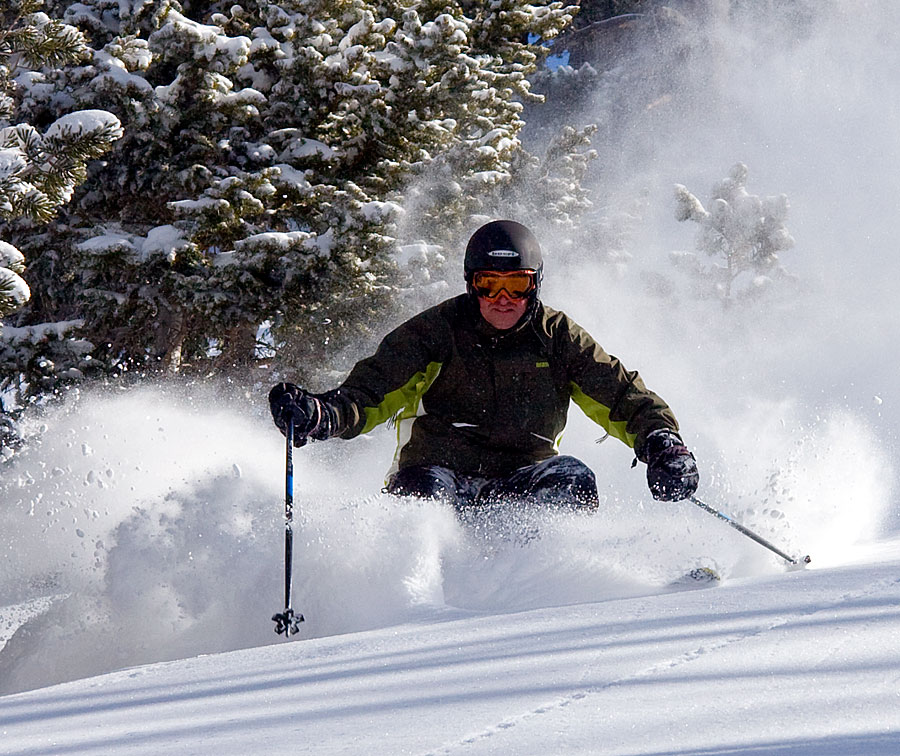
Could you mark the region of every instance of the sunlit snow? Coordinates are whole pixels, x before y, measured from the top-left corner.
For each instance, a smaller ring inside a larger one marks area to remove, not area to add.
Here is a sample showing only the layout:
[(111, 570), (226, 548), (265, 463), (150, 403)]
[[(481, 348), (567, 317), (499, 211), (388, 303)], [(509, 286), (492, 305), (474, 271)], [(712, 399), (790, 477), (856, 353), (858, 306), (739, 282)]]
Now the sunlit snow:
[[(350, 442), (317, 443), (295, 451), (294, 608), (307, 618), (291, 642), (274, 635), (271, 617), (282, 605), (284, 446), (267, 415), (264, 387), (148, 386), (122, 393), (85, 392), (27, 428), (41, 437), (3, 469), (0, 502), (0, 754), (263, 754), (506, 754), (893, 756), (900, 752), (900, 529), (896, 462), (900, 402), (897, 231), (900, 149), (900, 50), (888, 30), (899, 28), (895, 4), (837, 2), (816, 21), (816, 33), (785, 46), (775, 29), (709, 27), (711, 54), (688, 63), (710, 99), (650, 111), (636, 91), (628, 130), (598, 136), (600, 203), (641, 187), (649, 209), (619, 276), (585, 250), (556, 250), (554, 230), (535, 228), (547, 248), (544, 301), (567, 311), (673, 406), (701, 470), (700, 496), (792, 554), (811, 554), (812, 565), (799, 571), (690, 503), (654, 502), (629, 451), (573, 410), (561, 450), (584, 459), (597, 472), (602, 506), (594, 516), (546, 514), (469, 529), (438, 504), (396, 500), (378, 492), (393, 452), (390, 429)], [(803, 284), (791, 296), (740, 309), (667, 291), (650, 272), (670, 271), (669, 253), (692, 247), (692, 228), (674, 219), (673, 186), (683, 184), (701, 196), (738, 161), (748, 165), (752, 193), (790, 198), (785, 225), (797, 243), (779, 259)], [(717, 568), (724, 580), (716, 588), (672, 590), (672, 581), (701, 564)]]

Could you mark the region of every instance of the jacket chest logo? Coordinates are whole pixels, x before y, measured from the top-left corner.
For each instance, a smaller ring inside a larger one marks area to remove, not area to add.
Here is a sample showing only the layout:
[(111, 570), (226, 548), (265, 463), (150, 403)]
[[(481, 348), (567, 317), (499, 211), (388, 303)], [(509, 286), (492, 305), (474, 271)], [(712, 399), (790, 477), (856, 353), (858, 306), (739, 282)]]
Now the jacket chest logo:
[(548, 377), (551, 373), (551, 367), (549, 361), (536, 357), (530, 358), (520, 358), (503, 363), (497, 364), (498, 374), (512, 377), (515, 380), (529, 376), (536, 378)]

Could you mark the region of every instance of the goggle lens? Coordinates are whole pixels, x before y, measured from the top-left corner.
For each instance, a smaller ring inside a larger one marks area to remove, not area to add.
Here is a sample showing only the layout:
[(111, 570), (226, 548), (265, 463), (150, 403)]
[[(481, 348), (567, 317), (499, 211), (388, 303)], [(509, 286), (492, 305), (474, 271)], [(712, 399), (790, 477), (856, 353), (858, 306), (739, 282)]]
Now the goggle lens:
[(472, 284), (477, 296), (493, 299), (497, 297), (504, 291), (510, 299), (520, 299), (529, 295), (535, 289), (535, 276), (534, 271), (524, 271), (499, 272), (489, 271), (478, 271), (474, 273)]

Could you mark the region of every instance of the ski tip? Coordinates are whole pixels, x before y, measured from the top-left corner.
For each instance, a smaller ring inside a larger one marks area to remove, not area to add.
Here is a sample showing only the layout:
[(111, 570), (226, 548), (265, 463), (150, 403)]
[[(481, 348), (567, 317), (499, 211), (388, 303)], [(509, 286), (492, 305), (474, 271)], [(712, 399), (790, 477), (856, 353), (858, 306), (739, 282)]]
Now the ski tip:
[(692, 569), (684, 575), (669, 584), (669, 588), (673, 590), (680, 590), (707, 587), (718, 585), (721, 581), (721, 575), (713, 568), (704, 566)]
[(691, 580), (702, 583), (713, 583), (721, 581), (721, 576), (716, 570), (710, 567), (699, 567), (690, 571), (686, 577)]

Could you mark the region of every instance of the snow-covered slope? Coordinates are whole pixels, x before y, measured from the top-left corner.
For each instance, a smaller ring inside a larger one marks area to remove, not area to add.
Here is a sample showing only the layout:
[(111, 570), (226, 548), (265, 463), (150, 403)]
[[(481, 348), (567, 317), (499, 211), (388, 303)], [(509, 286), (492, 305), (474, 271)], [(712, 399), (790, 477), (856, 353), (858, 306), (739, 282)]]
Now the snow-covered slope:
[[(470, 533), (439, 505), (399, 502), (377, 494), (392, 452), (390, 435), (308, 446), (295, 454), (297, 518), (294, 607), (307, 615), (299, 639), (279, 643), (269, 619), (281, 602), (283, 447), (266, 414), (264, 385), (229, 395), (199, 388), (146, 387), (124, 394), (89, 393), (41, 418), (40, 440), (3, 468), (0, 496), (0, 754), (384, 753), (701, 755), (896, 756), (900, 753), (900, 522), (896, 465), (900, 402), (896, 243), (898, 180), (898, 5), (889, 0), (860, 4), (841, 0), (807, 26), (730, 27), (726, 13), (707, 30), (710, 51), (692, 60), (701, 103), (678, 91), (649, 110), (639, 99), (632, 128), (599, 141), (602, 204), (641, 197), (646, 201), (621, 278), (593, 259), (594, 250), (556, 250), (554, 230), (536, 229), (547, 241), (546, 302), (566, 310), (673, 406), (701, 469), (701, 496), (792, 554), (811, 553), (811, 568), (788, 573), (774, 556), (692, 505), (654, 502), (623, 444), (594, 444), (598, 429), (574, 411), (561, 451), (581, 457), (598, 473), (602, 507), (593, 517), (547, 516), (516, 524), (540, 529), (541, 537), (522, 546), (491, 531)], [(674, 221), (673, 184), (708, 187), (739, 160), (750, 166), (754, 192), (790, 197), (787, 225), (798, 244), (781, 260), (802, 284), (767, 300), (728, 309), (669, 284), (668, 252), (691, 247), (690, 230)], [(699, 563), (715, 565), (726, 579), (715, 589), (669, 592), (668, 582)], [(604, 98), (584, 120), (603, 120)]]
[[(790, 490), (765, 488), (736, 512), (745, 523), (792, 553), (812, 553), (811, 568), (789, 572), (777, 557), (689, 503), (652, 502), (622, 446), (597, 449), (574, 416), (574, 451), (604, 470), (601, 510), (591, 515), (545, 513), (466, 529), (442, 506), (372, 495), (390, 452), (389, 433), (353, 444), (316, 444), (295, 454), (297, 519), (294, 608), (306, 614), (300, 636), (287, 643), (275, 636), (270, 616), (281, 608), (283, 443), (262, 413), (215, 405), (197, 388), (190, 397), (150, 388), (119, 395), (90, 396), (47, 417), (42, 443), (22, 453), (3, 480), (0, 537), (3, 550), (0, 611), (0, 698), (0, 754), (267, 753), (276, 748), (319, 754), (394, 753), (805, 754), (896, 754), (900, 738), (898, 641), (900, 637), (900, 542), (891, 532), (890, 469), (866, 429), (845, 416), (837, 433), (814, 434), (777, 469)], [(726, 579), (719, 587), (671, 592), (669, 582), (697, 564), (714, 564)], [(728, 501), (714, 475), (703, 494), (720, 507)], [(522, 544), (521, 530), (541, 536)]]
[(633, 756), (672, 754), (790, 754), (794, 756), (895, 756), (900, 750), (900, 541), (860, 555), (860, 563), (732, 581), (715, 588), (501, 614), (433, 610), (417, 621), (380, 629), (145, 666), (0, 699), (0, 754), (35, 756), (42, 754), (260, 754), (278, 752), (330, 754), (595, 754)]

